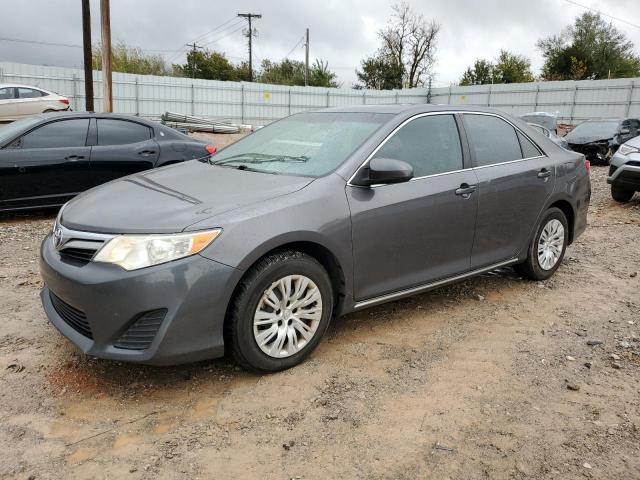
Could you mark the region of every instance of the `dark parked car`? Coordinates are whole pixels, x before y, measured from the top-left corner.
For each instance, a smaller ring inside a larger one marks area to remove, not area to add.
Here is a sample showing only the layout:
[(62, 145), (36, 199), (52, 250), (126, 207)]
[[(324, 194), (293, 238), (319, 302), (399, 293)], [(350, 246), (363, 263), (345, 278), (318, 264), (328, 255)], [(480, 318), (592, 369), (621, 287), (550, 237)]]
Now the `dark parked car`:
[(68, 338), (89, 355), (126, 361), (167, 364), (217, 357), (228, 351), (244, 366), (263, 371), (277, 371), (297, 364), (315, 348), (333, 317), (417, 293), (512, 264), (529, 279), (548, 279), (561, 264), (566, 247), (585, 230), (590, 193), (589, 167), (583, 155), (561, 149), (521, 121), (494, 110), (468, 107), (387, 105), (336, 108), (294, 115), (260, 129), (208, 159), (133, 175), (82, 194), (65, 205), (41, 248), (42, 300), (48, 318)]
[(59, 206), (82, 191), (120, 177), (141, 171), (208, 155), (215, 150), (212, 146), (184, 135), (168, 127), (137, 117), (108, 114), (76, 113), (54, 113), (33, 116), (14, 122), (0, 129), (0, 211)]
[(630, 139), (640, 135), (640, 120), (632, 118), (625, 119), (597, 120), (586, 121), (578, 125), (570, 132), (565, 136), (571, 150), (584, 154), (588, 160), (608, 165), (614, 153), (617, 151), (618, 147)]
[(630, 201), (636, 192), (640, 191), (640, 135), (620, 146), (620, 147), (613, 157), (610, 164), (608, 182), (611, 186), (611, 192), (613, 199), (619, 202), (625, 203)]

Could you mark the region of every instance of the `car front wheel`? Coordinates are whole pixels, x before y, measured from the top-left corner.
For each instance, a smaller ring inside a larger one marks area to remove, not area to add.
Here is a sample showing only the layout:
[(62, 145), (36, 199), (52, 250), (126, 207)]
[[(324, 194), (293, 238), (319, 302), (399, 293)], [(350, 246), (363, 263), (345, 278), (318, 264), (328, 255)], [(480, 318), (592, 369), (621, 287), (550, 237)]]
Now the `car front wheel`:
[(321, 264), (312, 257), (296, 250), (273, 253), (259, 261), (250, 271), (242, 282), (235, 296), (228, 322), (227, 340), (234, 358), (240, 365), (253, 370), (264, 372), (273, 372), (287, 369), (303, 361), (319, 343), (331, 320), (334, 302), (331, 282), (327, 273)]
[(565, 253), (568, 242), (568, 225), (566, 217), (562, 210), (554, 207), (547, 210), (538, 227), (535, 235), (529, 246), (527, 258), (524, 262), (515, 267), (518, 272), (522, 275), (533, 280), (545, 280), (551, 277), (561, 263)]
[(626, 189), (612, 184), (611, 189), (611, 194), (613, 199), (618, 202), (625, 203), (630, 201), (634, 195), (634, 190)]

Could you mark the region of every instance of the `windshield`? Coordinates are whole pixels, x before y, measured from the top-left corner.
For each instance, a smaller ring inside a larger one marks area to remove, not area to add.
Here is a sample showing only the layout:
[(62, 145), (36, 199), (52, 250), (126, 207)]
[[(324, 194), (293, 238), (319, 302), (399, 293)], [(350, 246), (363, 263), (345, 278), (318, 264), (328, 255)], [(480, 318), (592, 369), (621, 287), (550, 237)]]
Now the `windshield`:
[(579, 137), (599, 137), (603, 139), (612, 137), (617, 133), (618, 121), (596, 121), (590, 122), (590, 121), (579, 124), (571, 131), (569, 135), (574, 138)]
[(29, 127), (37, 123), (42, 119), (38, 116), (32, 116), (4, 125), (0, 123), (0, 146), (4, 146), (5, 144), (23, 131), (28, 129)]
[(224, 149), (211, 158), (211, 164), (271, 173), (318, 177), (325, 175), (334, 170), (350, 156), (374, 131), (391, 118), (391, 114), (369, 113), (344, 113), (317, 112), (293, 115), (263, 128)]

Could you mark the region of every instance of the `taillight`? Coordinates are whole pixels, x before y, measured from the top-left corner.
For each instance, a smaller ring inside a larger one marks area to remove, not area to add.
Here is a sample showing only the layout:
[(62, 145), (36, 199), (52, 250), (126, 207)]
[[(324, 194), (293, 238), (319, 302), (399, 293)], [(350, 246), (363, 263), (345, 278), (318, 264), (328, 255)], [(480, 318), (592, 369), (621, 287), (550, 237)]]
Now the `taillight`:
[(58, 100), (58, 101), (63, 104), (68, 105), (70, 104), (69, 100), (65, 98), (61, 99)]
[(217, 152), (217, 148), (215, 146), (211, 145), (207, 145), (206, 144), (205, 149), (208, 153), (212, 155), (216, 153)]
[(585, 167), (588, 173), (589, 171), (590, 173), (590, 167), (591, 165), (589, 160), (585, 159), (584, 162)]

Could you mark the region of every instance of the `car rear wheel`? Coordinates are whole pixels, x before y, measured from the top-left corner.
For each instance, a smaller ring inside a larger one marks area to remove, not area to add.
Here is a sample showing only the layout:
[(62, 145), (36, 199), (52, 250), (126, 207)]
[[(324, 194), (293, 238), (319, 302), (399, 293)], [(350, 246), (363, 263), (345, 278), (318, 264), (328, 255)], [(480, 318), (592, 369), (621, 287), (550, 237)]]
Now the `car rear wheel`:
[(562, 210), (554, 207), (549, 209), (543, 217), (538, 227), (535, 235), (529, 246), (527, 258), (524, 262), (515, 267), (518, 272), (527, 278), (540, 281), (550, 278), (560, 265), (564, 256), (568, 242), (568, 225), (566, 217)]
[(267, 256), (256, 264), (242, 282), (234, 299), (228, 322), (228, 340), (231, 352), (238, 363), (246, 368), (263, 372), (275, 372), (295, 366), (304, 360), (319, 343), (330, 322), (333, 310), (333, 293), (330, 279), (322, 265), (312, 257), (297, 251), (283, 251)]
[(625, 203), (630, 201), (634, 195), (635, 191), (630, 189), (626, 189), (612, 184), (611, 189), (611, 194), (613, 199), (618, 202)]

